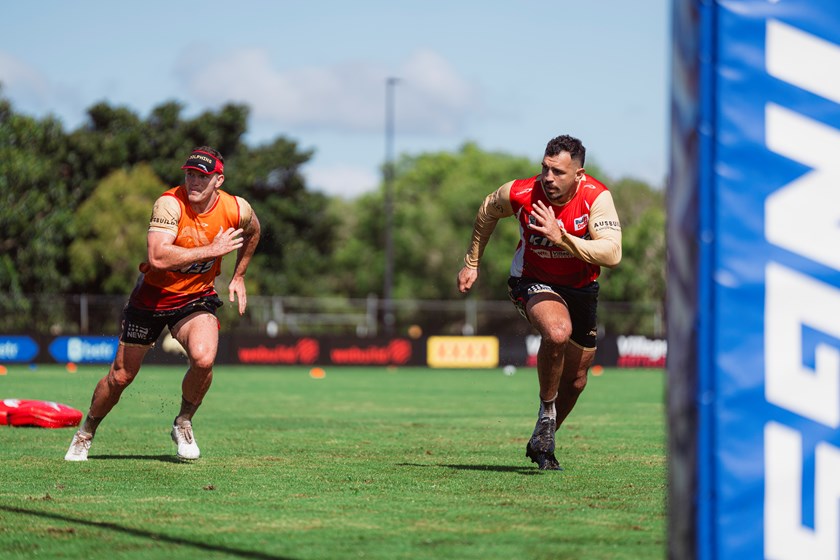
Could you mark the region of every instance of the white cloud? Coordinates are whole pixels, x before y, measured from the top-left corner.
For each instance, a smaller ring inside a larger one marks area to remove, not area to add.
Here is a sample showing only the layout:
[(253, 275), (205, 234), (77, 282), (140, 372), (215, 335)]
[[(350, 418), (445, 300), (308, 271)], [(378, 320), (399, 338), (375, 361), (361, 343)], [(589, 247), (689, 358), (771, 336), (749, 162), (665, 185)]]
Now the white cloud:
[(2, 83), (2, 95), (12, 101), (15, 111), (40, 116), (50, 114), (62, 120), (64, 125), (71, 127), (78, 126), (85, 116), (78, 89), (75, 85), (67, 86), (50, 79), (38, 70), (12, 55), (0, 51), (0, 83)]
[(423, 131), (424, 123), (432, 124), (433, 132), (453, 134), (461, 130), (469, 113), (480, 106), (477, 90), (458, 76), (453, 67), (442, 58), (432, 51), (421, 51), (416, 53), (407, 61), (399, 74), (400, 80), (395, 95), (396, 103), (397, 123), (402, 131)]
[(350, 165), (335, 165), (331, 166), (316, 166), (303, 171), (307, 186), (311, 190), (321, 192), (331, 196), (339, 196), (348, 200), (355, 198), (364, 193), (372, 191), (380, 184), (381, 178), (374, 170)]
[(50, 88), (46, 79), (34, 69), (28, 66), (22, 61), (0, 50), (0, 81), (10, 94), (18, 98), (27, 98), (39, 104), (46, 104), (50, 94)]
[(212, 73), (197, 67), (184, 57), (179, 65), (180, 74), (190, 95), (203, 104), (214, 106), (230, 101), (243, 102), (251, 107), (253, 119), (270, 121), (281, 126), (355, 132), (381, 133), (385, 117), (385, 80), (392, 75), (400, 79), (395, 96), (395, 122), (402, 133), (452, 134), (461, 131), (469, 114), (480, 106), (477, 89), (460, 76), (448, 61), (431, 50), (421, 50), (414, 53), (393, 72), (378, 64), (369, 62), (346, 62), (330, 66), (298, 68), (286, 71), (276, 69), (266, 50), (254, 48), (233, 51), (217, 60)]

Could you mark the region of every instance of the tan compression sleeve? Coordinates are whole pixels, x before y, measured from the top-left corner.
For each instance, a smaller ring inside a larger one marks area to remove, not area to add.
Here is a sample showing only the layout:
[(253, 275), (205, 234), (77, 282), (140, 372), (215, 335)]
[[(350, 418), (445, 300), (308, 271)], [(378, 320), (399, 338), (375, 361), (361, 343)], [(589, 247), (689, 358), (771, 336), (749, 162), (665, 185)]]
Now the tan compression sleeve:
[(149, 226), (149, 231), (168, 233), (174, 236), (177, 236), (181, 210), (178, 202), (173, 196), (162, 196), (157, 199), (153, 208)]
[(475, 221), (470, 244), (464, 259), (465, 266), (473, 269), (477, 269), (487, 243), (493, 232), (499, 219), (510, 216), (514, 214), (510, 201), (510, 191), (513, 181), (503, 185), (498, 189), (486, 197), (479, 209)]
[(591, 207), (588, 226), (590, 239), (585, 239), (570, 235), (564, 235), (564, 248), (578, 258), (589, 263), (612, 268), (619, 264), (622, 254), (622, 239), (621, 228), (618, 216), (611, 193), (609, 191), (605, 191), (596, 198)]
[(253, 210), (250, 204), (242, 197), (237, 196), (235, 197), (240, 210), (240, 215), (239, 228), (242, 228), (244, 232), (248, 233), (249, 231), (253, 214)]

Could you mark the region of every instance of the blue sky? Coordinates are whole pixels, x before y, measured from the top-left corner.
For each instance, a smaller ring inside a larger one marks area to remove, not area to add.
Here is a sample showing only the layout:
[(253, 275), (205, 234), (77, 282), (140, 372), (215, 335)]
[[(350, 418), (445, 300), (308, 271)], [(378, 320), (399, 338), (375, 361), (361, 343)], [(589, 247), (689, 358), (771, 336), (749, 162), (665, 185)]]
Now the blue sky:
[(36, 116), (56, 115), (69, 131), (84, 123), (86, 109), (98, 101), (129, 107), (144, 118), (158, 104), (175, 99), (184, 105), (187, 118), (234, 100), (252, 107), (247, 141), (254, 146), (284, 135), (316, 153), (303, 170), (312, 189), (348, 197), (378, 187), (385, 154), (385, 79), (397, 76), (394, 150), (397, 154), (455, 150), (469, 140), (484, 149), (540, 159), (547, 139), (566, 132), (584, 140), (589, 158), (614, 178), (632, 175), (660, 187), (666, 175), (670, 66), (670, 0), (402, 0), (257, 0), (184, 2), (152, 0), (142, 2), (33, 0), (5, 3), (0, 21), (0, 83), (17, 111)]

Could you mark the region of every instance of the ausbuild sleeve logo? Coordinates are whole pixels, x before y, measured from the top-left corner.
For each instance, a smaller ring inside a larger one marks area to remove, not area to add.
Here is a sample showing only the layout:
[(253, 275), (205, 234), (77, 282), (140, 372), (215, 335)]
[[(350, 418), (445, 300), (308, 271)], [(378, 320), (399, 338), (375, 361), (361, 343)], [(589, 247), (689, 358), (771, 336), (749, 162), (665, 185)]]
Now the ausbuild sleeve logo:
[(52, 357), (58, 362), (91, 363), (110, 363), (115, 357), (119, 342), (118, 337), (89, 337), (58, 337), (49, 345), (49, 351)]

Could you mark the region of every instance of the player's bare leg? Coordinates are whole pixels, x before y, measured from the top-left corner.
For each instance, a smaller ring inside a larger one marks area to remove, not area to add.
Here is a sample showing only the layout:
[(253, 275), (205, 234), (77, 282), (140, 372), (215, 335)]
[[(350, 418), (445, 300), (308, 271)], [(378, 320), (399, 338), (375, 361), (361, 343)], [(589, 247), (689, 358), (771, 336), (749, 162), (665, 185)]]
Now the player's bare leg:
[(212, 371), (218, 348), (218, 337), (219, 325), (218, 320), (214, 315), (207, 313), (197, 313), (186, 318), (173, 328), (173, 335), (186, 349), (190, 364), (182, 382), (182, 396), (180, 410), (173, 423), (172, 438), (178, 445), (178, 456), (187, 459), (197, 459), (200, 453), (193, 435), (191, 420), (202, 402), (212, 382)]
[(540, 408), (534, 432), (526, 448), (526, 455), (539, 465), (540, 470), (556, 470), (560, 468), (554, 455), (555, 442), (554, 435), (557, 423), (557, 412), (555, 404), (564, 370), (565, 350), (568, 346), (571, 333), (571, 320), (566, 305), (557, 294), (540, 294), (529, 301), (527, 310), (531, 323), (541, 335), (541, 343), (537, 358), (537, 366), (540, 389)]
[(110, 368), (109, 373), (98, 382), (94, 390), (90, 407), (82, 429), (89, 433), (94, 434), (100, 422), (112, 409), (116, 405), (125, 389), (132, 383), (139, 371), (144, 358), (150, 347), (146, 346), (128, 345), (119, 343), (115, 358)]
[(570, 341), (566, 347), (563, 371), (560, 379), (556, 404), (556, 410), (557, 418), (556, 427), (559, 428), (577, 402), (578, 398), (585, 388), (587, 383), (588, 370), (591, 366), (595, 355), (595, 349), (585, 349)]
[(148, 346), (127, 345), (120, 343), (117, 350), (116, 355), (107, 375), (100, 379), (94, 390), (90, 407), (82, 426), (75, 434), (65, 458), (70, 461), (82, 461), (87, 460), (87, 455), (92, 440), (100, 423), (118, 402), (124, 390), (132, 383), (140, 369), (145, 355), (150, 350)]

